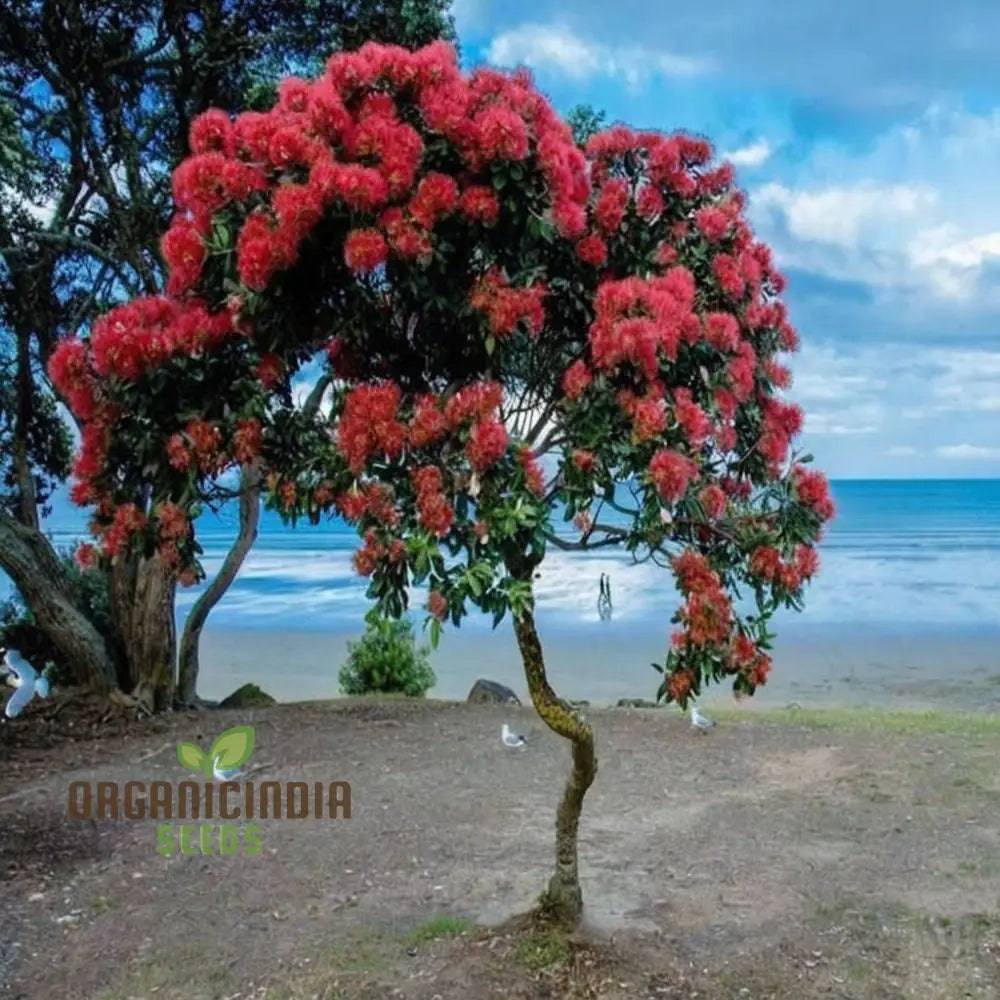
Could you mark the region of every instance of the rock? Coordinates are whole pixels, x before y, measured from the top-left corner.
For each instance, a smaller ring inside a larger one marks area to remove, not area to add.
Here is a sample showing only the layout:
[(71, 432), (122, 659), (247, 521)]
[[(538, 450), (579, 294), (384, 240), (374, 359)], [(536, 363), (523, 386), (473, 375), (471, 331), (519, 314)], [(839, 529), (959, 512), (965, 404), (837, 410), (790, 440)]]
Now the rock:
[(569, 703), (572, 707), (577, 708), (585, 708), (590, 707), (590, 702), (587, 700), (577, 700), (579, 701), (570, 700)]
[(653, 708), (658, 707), (658, 703), (642, 699), (622, 698), (617, 703), (617, 707)]
[(510, 703), (520, 705), (520, 701), (516, 694), (509, 688), (497, 682), (484, 679), (478, 679), (473, 686), (466, 700), (471, 703)]
[(221, 709), (259, 707), (276, 704), (276, 700), (254, 684), (248, 683), (237, 689), (219, 703), (217, 707)]

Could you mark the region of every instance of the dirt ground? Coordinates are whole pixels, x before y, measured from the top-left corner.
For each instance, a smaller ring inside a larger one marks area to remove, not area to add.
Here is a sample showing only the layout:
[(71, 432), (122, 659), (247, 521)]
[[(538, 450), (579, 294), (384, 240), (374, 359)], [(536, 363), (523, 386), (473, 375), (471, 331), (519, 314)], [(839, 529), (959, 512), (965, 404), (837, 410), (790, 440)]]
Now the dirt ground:
[[(566, 746), (528, 710), (434, 702), (371, 701), (279, 706), (255, 711), (184, 713), (145, 722), (88, 701), (31, 706), (22, 718), (0, 724), (0, 1000), (50, 997), (263, 1000), (452, 1000), (594, 998), (613, 1000), (813, 998), (942, 1000), (1000, 997), (1000, 718), (969, 720), (728, 712), (713, 732), (699, 737), (676, 712), (644, 709), (594, 710), (600, 772), (585, 804), (580, 841), (586, 924), (571, 938), (526, 918), (547, 878), (552, 860), (554, 810), (570, 760)], [(183, 781), (175, 744), (183, 739), (207, 746), (223, 729), (249, 721), (257, 731), (250, 780), (350, 781), (353, 813), (349, 819), (261, 820), (261, 854), (159, 855), (154, 820), (81, 822), (67, 817), (70, 781)], [(527, 750), (507, 750), (498, 737), (503, 720), (530, 736)]]

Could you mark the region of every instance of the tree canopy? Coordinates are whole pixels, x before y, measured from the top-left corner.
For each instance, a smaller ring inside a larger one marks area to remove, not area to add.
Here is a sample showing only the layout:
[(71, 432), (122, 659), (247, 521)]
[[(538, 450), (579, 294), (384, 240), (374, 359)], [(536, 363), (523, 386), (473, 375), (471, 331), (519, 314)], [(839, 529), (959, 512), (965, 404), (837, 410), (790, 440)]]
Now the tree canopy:
[[(557, 503), (577, 519), (580, 547), (612, 543), (673, 568), (682, 597), (660, 694), (682, 703), (708, 679), (730, 674), (738, 691), (751, 692), (768, 675), (768, 619), (780, 604), (796, 605), (817, 564), (814, 545), (832, 511), (823, 477), (789, 458), (803, 416), (778, 393), (790, 380), (778, 356), (797, 347), (768, 249), (753, 239), (730, 168), (714, 166), (705, 140), (616, 127), (592, 136), (584, 153), (524, 72), (459, 71), (453, 49), (443, 43), (415, 52), (372, 44), (332, 58), (317, 81), (286, 77), (269, 112), (206, 112), (191, 125), (192, 154), (173, 174), (176, 215), (161, 244), (171, 270), (167, 296), (139, 298), (101, 317), (87, 338), (64, 340), (49, 369), (85, 429), (76, 499), (93, 504), (105, 556), (136, 543), (155, 550), (190, 581), (199, 572), (189, 509), (203, 480), (231, 464), (260, 457), (274, 502), (290, 516), (338, 513), (357, 526), (365, 541), (356, 558), (380, 613), (401, 614), (411, 582), (429, 582), (431, 616), (457, 623), (472, 605), (501, 617), (530, 603), (531, 573), (554, 538), (550, 516)], [(290, 404), (290, 377), (325, 348), (334, 382), (332, 409), (321, 420), (304, 422)], [(730, 596), (743, 584), (758, 596), (755, 612), (737, 615)], [(154, 483), (155, 503), (148, 512), (130, 502), (138, 483)], [(628, 514), (627, 528), (598, 520), (608, 506)], [(614, 484), (625, 484), (634, 501), (622, 507)]]

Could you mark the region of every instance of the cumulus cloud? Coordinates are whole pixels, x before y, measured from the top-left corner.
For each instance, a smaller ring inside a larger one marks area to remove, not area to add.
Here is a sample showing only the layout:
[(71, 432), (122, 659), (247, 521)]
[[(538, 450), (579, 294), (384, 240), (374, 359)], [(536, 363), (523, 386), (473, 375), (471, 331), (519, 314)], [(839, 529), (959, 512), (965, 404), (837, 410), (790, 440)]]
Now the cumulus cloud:
[(761, 235), (775, 246), (777, 258), (805, 270), (847, 281), (861, 281), (873, 287), (916, 291), (924, 299), (971, 305), (987, 296), (996, 304), (1000, 299), (989, 271), (1000, 268), (1000, 195), (992, 182), (992, 166), (1000, 157), (1000, 110), (977, 115), (957, 104), (934, 103), (918, 117), (885, 130), (861, 155), (853, 148), (824, 143), (786, 171), (781, 180), (764, 184), (750, 191), (750, 215)]
[(735, 166), (753, 168), (761, 166), (771, 157), (773, 150), (769, 142), (764, 138), (753, 143), (722, 154), (720, 158), (727, 160)]
[(486, 51), (488, 62), (501, 66), (526, 65), (537, 71), (552, 72), (578, 81), (595, 77), (618, 78), (635, 87), (652, 75), (687, 77), (701, 74), (709, 68), (708, 62), (700, 58), (647, 49), (640, 45), (610, 46), (581, 37), (567, 27), (554, 24), (526, 23), (494, 36)]
[(908, 184), (880, 185), (870, 182), (864, 182), (855, 186), (841, 186), (812, 189), (796, 189), (777, 183), (769, 183), (755, 190), (751, 196), (758, 215), (767, 212), (781, 216), (790, 235), (796, 239), (834, 245), (846, 249), (856, 249), (863, 237), (873, 238), (899, 222), (917, 217), (935, 204), (938, 196), (928, 187)]

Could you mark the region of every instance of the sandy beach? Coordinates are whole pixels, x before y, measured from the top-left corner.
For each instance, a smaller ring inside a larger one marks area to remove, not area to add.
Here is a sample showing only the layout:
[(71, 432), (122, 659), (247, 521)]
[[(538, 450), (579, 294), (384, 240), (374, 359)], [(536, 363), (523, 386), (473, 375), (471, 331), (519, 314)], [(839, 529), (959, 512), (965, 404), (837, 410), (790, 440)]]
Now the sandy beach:
[[(962, 631), (895, 634), (891, 632), (814, 628), (791, 630), (775, 642), (775, 666), (767, 685), (741, 704), (749, 711), (757, 707), (843, 707), (868, 706), (892, 709), (928, 709), (989, 712), (1000, 710), (1000, 634)], [(337, 673), (347, 654), (347, 642), (358, 639), (359, 633), (209, 629), (203, 635), (199, 694), (212, 700), (223, 697), (241, 684), (253, 681), (281, 702), (339, 697)], [(541, 630), (550, 680), (560, 695), (598, 705), (613, 704), (620, 698), (653, 698), (659, 680), (649, 663), (662, 658), (666, 632), (615, 622), (581, 628), (574, 633), (555, 629)], [(431, 659), (438, 681), (429, 697), (463, 700), (478, 676), (506, 683), (526, 702), (527, 691), (514, 638), (508, 621), (494, 632), (481, 628), (446, 632)], [(729, 686), (714, 686), (703, 695), (703, 704), (736, 704)]]

